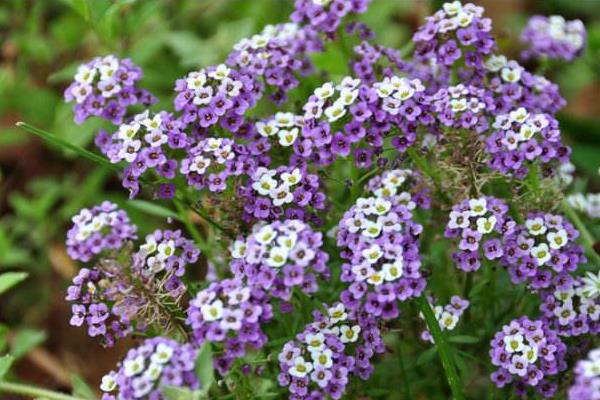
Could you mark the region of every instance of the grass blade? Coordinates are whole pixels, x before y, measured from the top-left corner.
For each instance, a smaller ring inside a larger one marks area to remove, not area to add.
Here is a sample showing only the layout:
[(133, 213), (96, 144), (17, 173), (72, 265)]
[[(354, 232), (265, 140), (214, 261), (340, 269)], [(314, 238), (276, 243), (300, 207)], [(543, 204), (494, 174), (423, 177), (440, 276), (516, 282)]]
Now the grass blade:
[(453, 398), (455, 400), (465, 400), (461, 389), (460, 382), (451, 350), (440, 328), (437, 320), (425, 295), (421, 295), (418, 299), (419, 306), (437, 347), (439, 356), (449, 385), (451, 389)]

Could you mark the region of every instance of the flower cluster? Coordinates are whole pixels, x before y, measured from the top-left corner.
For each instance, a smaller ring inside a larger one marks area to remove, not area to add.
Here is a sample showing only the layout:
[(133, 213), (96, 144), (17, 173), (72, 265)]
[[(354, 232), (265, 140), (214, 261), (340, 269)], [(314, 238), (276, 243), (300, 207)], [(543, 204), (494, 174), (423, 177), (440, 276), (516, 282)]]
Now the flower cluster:
[(211, 192), (220, 192), (226, 189), (227, 179), (232, 176), (240, 176), (246, 169), (241, 156), (236, 153), (236, 144), (232, 139), (224, 138), (211, 137), (199, 140), (198, 143), (186, 150), (186, 157), (181, 162), (180, 171), (186, 178), (188, 186), (193, 187), (198, 190), (208, 187)]
[(590, 352), (587, 359), (581, 360), (578, 362), (574, 370), (575, 374), (575, 381), (568, 391), (568, 400), (595, 400), (600, 399), (600, 349), (596, 348)]
[(500, 258), (503, 254), (503, 247), (501, 239), (505, 224), (515, 224), (507, 216), (508, 206), (501, 200), (489, 196), (479, 198), (467, 199), (453, 207), (450, 216), (444, 235), (449, 238), (460, 238), (457, 251), (453, 252), (453, 257), (459, 269), (467, 272), (478, 270), (481, 266), (481, 251), (486, 259), (493, 260)]
[(131, 223), (128, 216), (125, 211), (118, 209), (117, 205), (107, 201), (90, 209), (85, 208), (72, 218), (74, 224), (67, 233), (66, 245), (68, 254), (72, 259), (87, 262), (104, 251), (109, 250), (115, 250), (121, 248), (125, 242), (136, 239), (136, 235), (137, 227)]
[(259, 135), (264, 138), (268, 138), (272, 137), (276, 138), (280, 146), (285, 147), (289, 147), (293, 145), (297, 139), (304, 123), (303, 117), (292, 114), (292, 113), (279, 112), (274, 115), (255, 123), (256, 130)]
[(102, 344), (108, 347), (112, 346), (116, 340), (124, 337), (131, 332), (133, 328), (130, 321), (118, 315), (110, 307), (112, 300), (107, 290), (104, 286), (111, 277), (109, 274), (98, 268), (89, 269), (84, 267), (73, 279), (72, 285), (68, 287), (67, 292), (66, 300), (73, 302), (72, 309), (72, 316), (70, 320), (70, 325), (78, 327), (87, 325), (87, 332), (89, 336), (93, 337), (102, 336)]
[[(367, 315), (356, 318), (356, 314), (347, 310), (342, 303), (337, 303), (327, 309), (327, 315), (323, 315), (320, 311), (313, 311), (314, 321), (296, 336), (296, 340), (286, 343), (278, 357), (281, 372), (278, 376), (279, 385), (289, 387), (291, 400), (311, 398), (312, 399), (321, 399), (328, 396), (334, 399), (339, 399), (343, 396), (351, 374), (355, 373), (366, 380), (372, 371), (370, 360), (375, 354), (383, 352), (383, 340), (374, 318)], [(350, 347), (355, 349), (352, 357)]]
[(439, 10), (432, 16), (426, 18), (427, 22), (418, 29), (412, 38), (416, 45), (414, 53), (415, 58), (426, 62), (432, 59), (442, 66), (451, 66), (464, 56), (466, 67), (480, 68), (483, 61), (483, 57), (490, 54), (497, 45), (491, 35), (491, 19), (483, 17), (483, 8), (470, 3), (463, 5), (458, 1), (443, 4), (443, 9)]
[(365, 187), (366, 190), (378, 197), (391, 199), (395, 202), (405, 204), (410, 211), (417, 207), (424, 209), (430, 208), (429, 188), (423, 186), (420, 174), (408, 169), (392, 169), (384, 172), (380, 175), (375, 176), (368, 181)]
[(263, 167), (258, 167), (250, 177), (249, 181), (238, 188), (238, 193), (243, 200), (244, 213), (243, 217), (246, 221), (259, 220), (267, 221), (276, 220), (285, 215), (286, 218), (307, 220), (312, 217), (311, 210), (324, 210), (326, 197), (320, 190), (320, 181), (317, 175), (308, 173), (306, 168), (286, 166), (281, 166), (275, 169), (270, 169)]
[[(440, 329), (448, 331), (454, 330), (459, 321), (460, 318), (464, 312), (469, 306), (469, 301), (457, 296), (452, 296), (450, 303), (444, 306), (439, 305), (431, 306), (434, 312), (434, 315), (439, 324)], [(421, 337), (424, 340), (433, 344), (434, 340), (429, 330), (427, 329), (422, 332)], [(423, 315), (419, 315), (422, 319)]]
[(112, 163), (118, 163), (124, 161), (128, 164), (124, 171), (122, 186), (130, 191), (130, 197), (134, 197), (139, 193), (142, 177), (146, 172), (153, 171), (159, 176), (168, 179), (174, 179), (178, 162), (170, 157), (171, 151), (184, 148), (189, 144), (189, 139), (183, 131), (184, 125), (171, 114), (163, 111), (152, 115), (147, 110), (142, 113), (135, 115), (132, 120), (119, 126), (117, 131), (110, 135), (102, 131), (96, 139), (100, 149)]
[[(511, 111), (522, 106), (531, 112), (554, 114), (565, 106), (566, 101), (560, 94), (558, 85), (541, 76), (532, 74), (514, 60), (509, 60), (503, 55), (492, 55), (484, 62), (485, 72), (482, 76), (487, 78), (487, 84), (483, 81), (476, 84), (486, 86), (492, 94), (494, 98), (495, 112), (501, 114), (507, 114)], [(477, 76), (475, 75), (471, 80), (476, 81)]]
[(572, 207), (581, 212), (585, 214), (590, 218), (600, 218), (600, 193), (589, 193), (585, 194), (581, 193), (575, 193), (567, 196), (567, 200)]
[(268, 322), (272, 317), (272, 311), (267, 294), (258, 286), (248, 286), (238, 279), (226, 279), (211, 283), (209, 287), (199, 292), (195, 298), (191, 301), (188, 309), (186, 322), (192, 331), (193, 338), (196, 344), (200, 345), (206, 341), (223, 344), (223, 353), (214, 359), (214, 364), (219, 373), (225, 374), (236, 359), (245, 355), (248, 346), (259, 350), (267, 341), (267, 337), (261, 329), (261, 324)]
[(80, 124), (91, 116), (101, 117), (115, 124), (120, 124), (126, 116), (127, 107), (140, 104), (148, 106), (155, 102), (155, 98), (146, 90), (137, 88), (137, 85), (143, 74), (142, 70), (129, 59), (120, 60), (110, 54), (109, 56), (95, 58), (89, 62), (78, 67), (74, 82), (67, 87), (64, 95), (67, 102), (75, 102), (73, 108), (75, 121)]
[(574, 271), (578, 264), (585, 262), (586, 258), (583, 254), (583, 249), (573, 242), (580, 234), (563, 216), (539, 212), (529, 214), (523, 225), (516, 225), (505, 231), (503, 240), (504, 250), (501, 262), (508, 270), (514, 283), (528, 282), (533, 289), (547, 288), (551, 284), (553, 275), (558, 275)]
[(317, 30), (331, 34), (335, 32), (343, 18), (349, 13), (360, 14), (366, 11), (371, 0), (295, 0), (295, 9), (291, 16), (292, 21), (298, 23), (307, 22)]
[(255, 77), (264, 77), (265, 82), (276, 90), (269, 97), (280, 105), (287, 99), (286, 95), (288, 91), (296, 87), (299, 83), (295, 74), (307, 75), (313, 67), (308, 55), (309, 53), (323, 50), (323, 45), (316, 31), (311, 26), (301, 27), (293, 22), (275, 25), (267, 25), (261, 33), (254, 35), (250, 38), (244, 38), (235, 45), (227, 60), (228, 64), (239, 69), (240, 73)]
[(586, 40), (586, 31), (582, 21), (578, 20), (567, 21), (561, 16), (555, 15), (548, 17), (537, 15), (531, 18), (522, 33), (521, 38), (523, 42), (528, 48), (522, 52), (522, 57), (526, 59), (533, 58), (545, 59), (543, 58), (571, 61), (582, 53)]
[(518, 394), (524, 395), (528, 386), (536, 388), (544, 397), (549, 398), (553, 396), (556, 386), (546, 384), (549, 378), (566, 369), (566, 364), (564, 360), (566, 352), (566, 347), (555, 332), (549, 329), (539, 320), (533, 321), (526, 317), (521, 317), (505, 325), (495, 336), (491, 343), (490, 355), (492, 364), (499, 368), (491, 375), (491, 379), (499, 388), (514, 381)]
[(545, 324), (555, 330), (559, 335), (568, 337), (573, 336), (578, 336), (589, 333), (596, 336), (600, 331), (600, 300), (586, 296), (588, 295), (587, 288), (582, 278), (571, 278), (568, 274), (554, 279), (555, 285), (548, 290), (541, 292), (542, 303), (540, 309), (544, 316), (544, 320)]
[(461, 83), (455, 86), (443, 87), (434, 94), (432, 100), (432, 110), (435, 114), (438, 120), (443, 126), (458, 129), (471, 129), (480, 134), (488, 130), (489, 124), (485, 114), (493, 110), (494, 106), (492, 97), (487, 94), (485, 90), (474, 86), (466, 86)]
[(313, 231), (308, 225), (299, 220), (286, 220), (281, 222), (277, 221), (268, 225), (256, 226), (254, 232), (245, 240), (238, 240), (233, 244), (231, 251), (233, 260), (230, 267), (235, 276), (241, 279), (245, 278), (249, 285), (264, 288), (273, 296), (286, 301), (290, 299), (294, 287), (298, 287), (303, 292), (309, 294), (315, 293), (318, 289), (317, 277), (328, 279), (330, 274), (327, 264), (329, 257), (321, 248), (323, 244), (322, 233)]
[(176, 95), (174, 102), (175, 110), (182, 113), (181, 120), (186, 124), (196, 123), (200, 128), (207, 128), (217, 124), (221, 118), (224, 122), (230, 117), (236, 119), (244, 115), (247, 110), (253, 106), (262, 91), (255, 80), (248, 75), (239, 72), (222, 64), (190, 73), (185, 77), (176, 81), (175, 89)]
[(118, 366), (118, 370), (110, 372), (102, 378), (101, 389), (103, 393), (102, 400), (115, 400), (120, 399), (124, 400), (145, 399), (163, 400), (167, 398), (162, 391), (164, 386), (180, 387), (194, 390), (201, 387), (194, 371), (198, 350), (190, 344), (181, 344), (171, 339), (160, 337), (155, 337), (144, 341), (141, 345), (128, 351), (125, 357)]
[(491, 156), (489, 163), (491, 168), (505, 174), (512, 173), (517, 177), (524, 178), (528, 171), (527, 164), (538, 160), (542, 164), (547, 164), (557, 159), (561, 163), (568, 162), (570, 154), (570, 149), (562, 144), (558, 121), (549, 115), (532, 113), (521, 107), (506, 114), (501, 114), (497, 116), (493, 125), (494, 132), (486, 139), (486, 149)]
[[(354, 206), (346, 212), (340, 222), (337, 237), (337, 244), (342, 250), (340, 256), (348, 261), (342, 264), (341, 281), (351, 283), (348, 289), (342, 292), (341, 299), (349, 310), (359, 310), (363, 299), (366, 303), (365, 310), (375, 316), (387, 319), (396, 318), (399, 313), (396, 302), (420, 295), (426, 284), (420, 272), (421, 261), (418, 249), (418, 239), (423, 227), (412, 220), (412, 210), (416, 205), (407, 192), (401, 194), (388, 197), (378, 196), (359, 198)], [(392, 174), (388, 179), (395, 179)]]

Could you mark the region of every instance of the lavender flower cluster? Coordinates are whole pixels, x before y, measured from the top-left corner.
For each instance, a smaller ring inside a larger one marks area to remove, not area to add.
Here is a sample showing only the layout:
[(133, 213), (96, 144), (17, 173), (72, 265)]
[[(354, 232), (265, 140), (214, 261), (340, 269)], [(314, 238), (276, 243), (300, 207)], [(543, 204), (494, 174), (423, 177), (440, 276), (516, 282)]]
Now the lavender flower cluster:
[(522, 52), (522, 57), (526, 59), (535, 58), (544, 58), (571, 61), (582, 53), (586, 40), (586, 33), (584, 25), (580, 20), (567, 21), (561, 16), (555, 15), (548, 17), (537, 15), (531, 18), (522, 33), (521, 40), (528, 48)]
[(525, 395), (528, 386), (533, 387), (546, 398), (552, 398), (558, 386), (550, 381), (551, 377), (566, 369), (565, 355), (566, 351), (566, 346), (554, 331), (545, 326), (542, 321), (538, 320), (533, 321), (526, 317), (521, 317), (504, 326), (495, 336), (491, 343), (490, 357), (493, 365), (499, 367), (491, 376), (492, 380), (499, 388), (513, 382), (519, 395)]
[(90, 117), (95, 116), (108, 120), (115, 124), (121, 124), (127, 112), (127, 107), (139, 104), (146, 106), (153, 104), (156, 100), (147, 90), (136, 87), (143, 76), (142, 70), (129, 59), (120, 60), (111, 55), (105, 57), (98, 57), (78, 67), (74, 82), (66, 88), (64, 95), (66, 102), (75, 102), (73, 108), (75, 121), (80, 124)]
[(568, 400), (596, 400), (600, 398), (600, 349), (596, 348), (590, 352), (587, 359), (578, 362), (575, 368), (575, 382), (568, 392)]
[(103, 393), (102, 400), (118, 400), (150, 399), (161, 400), (166, 399), (162, 391), (163, 386), (184, 387), (197, 390), (201, 385), (194, 371), (197, 349), (189, 344), (181, 344), (171, 339), (160, 337), (155, 337), (144, 341), (140, 346), (129, 350), (124, 359), (120, 362), (116, 371), (112, 371), (103, 377), (100, 388)]

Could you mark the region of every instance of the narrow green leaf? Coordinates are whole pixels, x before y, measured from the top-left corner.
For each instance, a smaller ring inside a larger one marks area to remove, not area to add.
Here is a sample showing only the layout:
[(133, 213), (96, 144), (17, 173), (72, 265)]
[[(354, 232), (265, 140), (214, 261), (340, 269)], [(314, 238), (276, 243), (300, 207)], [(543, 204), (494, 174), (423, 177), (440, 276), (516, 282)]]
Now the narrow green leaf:
[(28, 277), (28, 273), (24, 272), (7, 272), (0, 275), (0, 294), (2, 294), (10, 289)]
[(167, 208), (156, 203), (151, 202), (143, 200), (132, 200), (127, 203), (128, 205), (145, 213), (163, 218), (170, 218), (177, 219), (179, 218), (178, 214), (171, 210)]
[(11, 352), (15, 359), (19, 359), (25, 355), (33, 348), (45, 341), (46, 337), (46, 332), (32, 329), (23, 329), (18, 332), (14, 337), (12, 344)]
[(202, 393), (207, 395), (214, 381), (214, 376), (212, 355), (212, 351), (211, 346), (209, 342), (205, 342), (201, 347), (198, 354), (195, 364), (195, 371), (201, 385)]
[(0, 380), (4, 379), (3, 378), (9, 370), (14, 360), (14, 358), (10, 355), (5, 355), (1, 357), (0, 358)]
[(49, 132), (32, 126), (23, 122), (18, 122), (16, 125), (26, 131), (42, 138), (51, 144), (73, 152), (85, 158), (98, 164), (106, 166), (116, 171), (120, 171), (122, 169), (117, 164), (113, 164), (105, 158), (95, 153), (66, 141)]
[(416, 365), (419, 366), (430, 362), (435, 356), (437, 352), (437, 346), (433, 345), (434, 346), (426, 350), (420, 354), (416, 361)]
[(86, 383), (84, 379), (74, 373), (71, 377), (71, 379), (73, 390), (73, 395), (80, 397), (84, 399), (95, 400), (96, 396), (93, 389)]
[(439, 356), (449, 385), (451, 389), (454, 400), (462, 400), (464, 399), (459, 378), (457, 373), (456, 366), (451, 349), (448, 345), (437, 320), (425, 295), (423, 294), (418, 299), (420, 309), (426, 321), (435, 343), (437, 347)]
[(480, 342), (480, 339), (476, 337), (472, 336), (464, 335), (457, 335), (449, 338), (448, 337), (448, 341), (452, 343), (467, 344), (472, 344)]

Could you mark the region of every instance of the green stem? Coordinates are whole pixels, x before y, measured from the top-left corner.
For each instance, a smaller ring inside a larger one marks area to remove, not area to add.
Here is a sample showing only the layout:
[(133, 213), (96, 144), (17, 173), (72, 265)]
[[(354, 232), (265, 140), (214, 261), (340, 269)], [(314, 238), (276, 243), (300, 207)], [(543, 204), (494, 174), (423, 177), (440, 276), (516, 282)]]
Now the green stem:
[(448, 383), (452, 392), (452, 398), (455, 400), (464, 400), (464, 397), (461, 388), (460, 382), (453, 357), (451, 349), (447, 343), (446, 339), (441, 330), (438, 322), (425, 295), (423, 294), (418, 299), (419, 306), (434, 340)]
[(583, 244), (587, 254), (594, 262), (598, 266), (600, 266), (600, 256), (594, 249), (594, 238), (579, 217), (574, 209), (570, 205), (566, 200), (563, 200), (561, 204), (563, 209), (569, 218), (574, 224), (577, 228), (580, 233)]
[(448, 196), (445, 192), (442, 186), (440, 176), (429, 166), (428, 162), (425, 158), (418, 154), (414, 148), (408, 148), (407, 153), (413, 162), (421, 172), (431, 179), (437, 192), (444, 202), (451, 204), (452, 203)]
[(398, 356), (400, 367), (401, 378), (403, 384), (404, 398), (408, 400), (413, 399), (411, 393), (410, 386), (406, 369), (403, 358), (402, 349), (402, 342), (399, 337), (399, 341), (397, 349), (398, 351)]
[(85, 399), (61, 393), (35, 387), (30, 385), (8, 382), (4, 381), (0, 381), (0, 393), (11, 393), (29, 397), (34, 398), (43, 398), (49, 400), (85, 400)]

